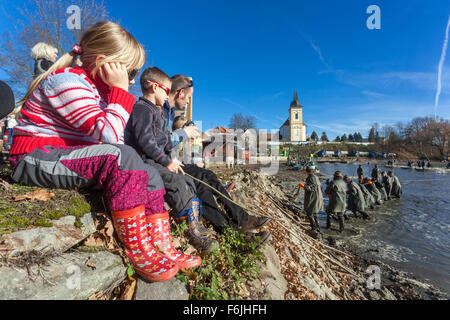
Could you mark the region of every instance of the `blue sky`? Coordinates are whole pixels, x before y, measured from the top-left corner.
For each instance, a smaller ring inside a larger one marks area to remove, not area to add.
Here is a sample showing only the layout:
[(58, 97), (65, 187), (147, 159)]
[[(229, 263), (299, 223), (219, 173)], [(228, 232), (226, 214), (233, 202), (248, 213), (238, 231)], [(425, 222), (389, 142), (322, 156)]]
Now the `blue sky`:
[[(286, 119), (295, 87), (304, 108), (304, 121), (307, 125), (307, 133), (326, 131), (330, 140), (341, 134), (360, 131), (365, 137), (374, 121), (382, 125), (408, 121), (417, 116), (434, 115), (438, 70), (450, 9), (450, 2), (443, 0), (402, 0), (290, 1), (218, 0), (126, 1), (105, 0), (110, 17), (124, 26), (143, 44), (149, 53), (147, 66), (158, 66), (170, 75), (183, 74), (193, 77), (195, 85), (194, 102), (194, 119), (203, 121), (203, 129), (218, 126), (228, 126), (230, 117), (237, 112), (257, 117), (258, 128), (278, 129)], [(438, 117), (450, 118), (450, 57), (446, 59), (442, 72), (442, 89), (437, 110)], [(366, 27), (367, 7), (374, 4), (381, 8), (381, 30), (370, 30)], [(1, 4), (13, 3), (17, 6), (24, 1), (3, 0)], [(0, 31), (8, 27), (1, 18)]]

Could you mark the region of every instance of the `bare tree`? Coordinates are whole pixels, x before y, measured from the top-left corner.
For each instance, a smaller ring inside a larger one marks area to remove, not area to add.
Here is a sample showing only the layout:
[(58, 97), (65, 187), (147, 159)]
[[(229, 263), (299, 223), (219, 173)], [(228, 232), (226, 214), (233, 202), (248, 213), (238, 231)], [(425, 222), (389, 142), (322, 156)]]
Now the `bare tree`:
[(230, 125), (229, 123), (230, 128), (234, 130), (241, 129), (245, 131), (248, 129), (252, 129), (256, 128), (256, 118), (253, 116), (245, 116), (240, 113), (235, 113), (230, 120)]
[[(6, 31), (2, 35), (2, 44), (0, 47), (0, 67), (9, 77), (8, 81), (15, 92), (17, 96), (23, 95), (30, 83), (32, 78), (34, 65), (31, 56), (31, 49), (37, 42), (45, 42), (57, 48), (59, 56), (72, 49), (72, 46), (78, 42), (81, 35), (85, 30), (97, 22), (106, 19), (107, 13), (103, 0), (28, 0), (28, 3), (20, 7), (14, 8), (7, 8), (9, 13), (12, 9), (16, 11), (14, 15), (4, 13), (10, 21), (11, 29)], [(68, 8), (74, 5), (80, 9), (80, 28), (69, 29), (67, 23), (68, 18), (73, 14)]]

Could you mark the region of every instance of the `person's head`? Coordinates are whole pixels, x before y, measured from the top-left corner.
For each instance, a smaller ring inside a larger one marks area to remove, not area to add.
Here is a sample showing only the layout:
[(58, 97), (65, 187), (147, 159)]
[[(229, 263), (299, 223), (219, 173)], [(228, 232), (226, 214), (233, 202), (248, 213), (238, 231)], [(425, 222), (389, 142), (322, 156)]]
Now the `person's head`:
[(393, 172), (392, 171), (388, 171), (387, 175), (388, 173), (388, 176), (392, 176), (391, 177), (393, 176)]
[(148, 98), (158, 106), (162, 106), (167, 99), (171, 91), (171, 80), (169, 76), (163, 71), (156, 67), (152, 67), (144, 70), (141, 76), (140, 81), (142, 92), (144, 96)]
[(347, 176), (344, 176), (343, 179), (345, 182), (349, 184), (349, 182), (350, 184), (352, 180)]
[(342, 171), (336, 171), (334, 174), (334, 180), (342, 180), (343, 176), (341, 172)]
[(381, 174), (383, 177), (386, 176), (386, 172), (384, 171), (383, 170)]
[(188, 121), (189, 120), (185, 117), (180, 115), (180, 116), (175, 117), (173, 122), (172, 129), (174, 131), (183, 128), (183, 127)]
[(36, 60), (44, 58), (53, 62), (55, 62), (57, 58), (57, 56), (58, 50), (54, 47), (48, 44), (43, 42), (39, 42), (31, 49), (32, 57), (33, 60)]
[(362, 168), (362, 165), (359, 165), (359, 168)]
[(378, 166), (379, 165), (375, 164), (375, 168), (378, 168)]
[(141, 44), (127, 31), (119, 25), (110, 21), (102, 21), (97, 23), (85, 31), (80, 40), (80, 44), (73, 47), (73, 50), (68, 52), (59, 58), (47, 71), (36, 78), (31, 84), (25, 96), (19, 103), (23, 104), (38, 85), (50, 74), (56, 70), (74, 65), (79, 55), (83, 68), (89, 73), (92, 78), (96, 77), (97, 73), (105, 64), (114, 62), (125, 64), (129, 75), (130, 83), (134, 83), (134, 77), (136, 77), (140, 68), (144, 65), (146, 57), (145, 52)]
[(310, 175), (314, 173), (314, 169), (310, 166), (307, 166), (306, 169), (306, 173)]
[(181, 75), (176, 75), (171, 78), (172, 80), (172, 88), (171, 93), (169, 99), (171, 105), (177, 109), (181, 109), (185, 108), (193, 94), (193, 82), (192, 78)]
[(0, 120), (1, 120), (14, 110), (15, 105), (15, 101), (14, 94), (10, 86), (3, 81), (0, 80)]

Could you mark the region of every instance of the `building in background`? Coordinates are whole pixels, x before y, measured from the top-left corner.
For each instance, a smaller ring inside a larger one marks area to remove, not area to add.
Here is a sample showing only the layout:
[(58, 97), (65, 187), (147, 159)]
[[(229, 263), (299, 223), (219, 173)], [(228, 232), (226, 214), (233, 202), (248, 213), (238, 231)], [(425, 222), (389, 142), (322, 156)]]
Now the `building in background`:
[(280, 128), (280, 141), (293, 142), (306, 142), (306, 125), (303, 121), (303, 117), (302, 113), (303, 111), (303, 107), (298, 98), (297, 91), (295, 88), (293, 101), (291, 102), (289, 110), (289, 117), (286, 121)]

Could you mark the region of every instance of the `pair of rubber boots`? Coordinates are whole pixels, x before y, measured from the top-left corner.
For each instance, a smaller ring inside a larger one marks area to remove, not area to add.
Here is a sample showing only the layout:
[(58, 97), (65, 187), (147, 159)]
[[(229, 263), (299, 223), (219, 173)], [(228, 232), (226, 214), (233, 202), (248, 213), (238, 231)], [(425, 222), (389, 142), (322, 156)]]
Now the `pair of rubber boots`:
[(206, 234), (210, 233), (208, 229), (204, 228), (200, 223), (199, 218), (202, 212), (201, 200), (195, 197), (192, 201), (192, 209), (186, 210), (176, 215), (176, 220), (179, 224), (185, 221), (188, 227), (185, 235), (188, 239), (189, 243), (193, 246), (199, 251), (205, 253), (210, 251), (219, 246), (218, 242), (205, 236)]
[[(339, 229), (340, 232), (343, 232), (344, 228), (344, 215), (338, 215)], [(326, 227), (328, 230), (331, 226), (331, 214), (327, 214), (327, 218)]]
[(311, 214), (313, 215), (308, 215), (308, 217), (311, 227), (311, 229), (316, 231), (320, 233), (321, 233), (320, 226), (318, 221), (317, 214)]
[(186, 255), (180, 252), (176, 251), (172, 244), (169, 221), (169, 216), (167, 212), (159, 213), (161, 214), (146, 215), (144, 205), (132, 209), (121, 211), (115, 211), (111, 212), (114, 227), (120, 241), (124, 245), (126, 254), (130, 260), (133, 267), (136, 273), (146, 280), (154, 282), (159, 282), (166, 281), (174, 277), (180, 269), (191, 268), (199, 266), (202, 261), (200, 257), (191, 255)]

